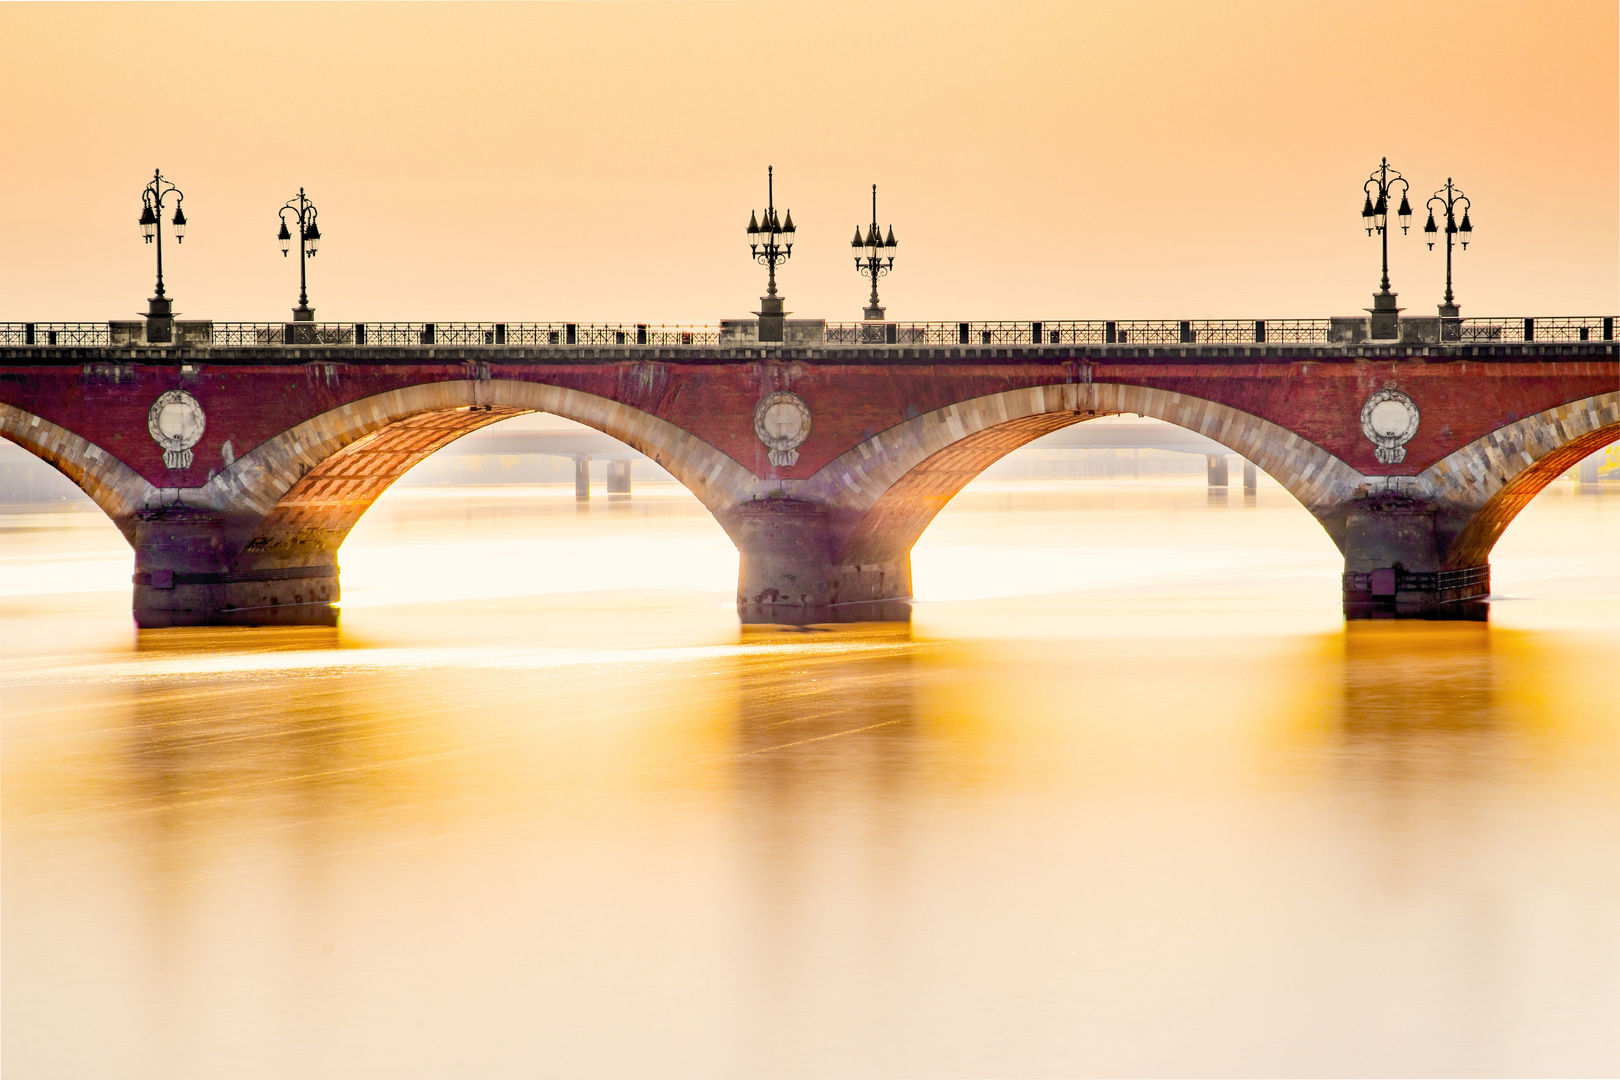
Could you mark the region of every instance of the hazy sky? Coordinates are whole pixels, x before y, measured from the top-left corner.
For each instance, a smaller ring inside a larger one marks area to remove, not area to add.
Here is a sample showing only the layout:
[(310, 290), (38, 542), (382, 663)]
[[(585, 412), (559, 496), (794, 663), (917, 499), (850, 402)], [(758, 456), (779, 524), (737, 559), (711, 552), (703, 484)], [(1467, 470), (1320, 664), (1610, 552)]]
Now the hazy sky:
[[(1408, 175), (1420, 202), (1452, 175), (1475, 201), (1476, 242), (1456, 262), (1464, 315), (1601, 314), (1620, 308), (1620, 71), (1615, 0), (1397, 3), (1286, 2), (928, 3), (0, 4), (4, 219), (0, 320), (132, 318), (152, 290), (152, 253), (137, 230), (140, 188), (158, 165), (185, 190), (190, 229), (182, 249), (166, 248), (168, 288), (184, 318), (276, 320), (297, 301), (297, 260), (279, 255), (276, 209), (303, 184), (320, 206), (324, 248), (311, 267), (311, 300), (322, 320), (539, 319), (710, 322), (754, 309), (766, 275), (748, 259), (743, 229), (775, 164), (779, 208), (791, 207), (801, 238), (780, 280), (790, 310), (803, 317), (858, 320), (866, 295), (847, 246), (879, 183), (879, 217), (900, 239), (896, 271), (881, 287), (892, 318), (1321, 317), (1365, 308), (1377, 283), (1377, 245), (1360, 229), (1361, 185), (1382, 154)], [(1411, 236), (1392, 240), (1392, 284), (1413, 314), (1432, 314), (1443, 287), (1443, 256), (1421, 242), (1421, 204)]]

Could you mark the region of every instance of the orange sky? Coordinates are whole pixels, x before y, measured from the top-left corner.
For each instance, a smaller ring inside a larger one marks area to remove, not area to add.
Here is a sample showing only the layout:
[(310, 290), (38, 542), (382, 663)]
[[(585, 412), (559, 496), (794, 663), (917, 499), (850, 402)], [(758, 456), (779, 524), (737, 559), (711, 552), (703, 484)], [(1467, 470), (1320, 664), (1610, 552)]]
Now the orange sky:
[[(801, 236), (781, 283), (795, 315), (858, 320), (866, 293), (847, 246), (878, 182), (881, 219), (901, 240), (895, 274), (882, 285), (891, 318), (1319, 317), (1358, 311), (1377, 285), (1377, 244), (1360, 229), (1361, 182), (1383, 154), (1426, 196), (1452, 175), (1476, 202), (1477, 242), (1457, 258), (1457, 288), (1464, 315), (1607, 314), (1620, 307), (1620, 53), (1615, 2), (1250, 3), (721, 3), (0, 5), (4, 218), (0, 319), (132, 318), (152, 290), (152, 251), (138, 238), (139, 189), (158, 165), (185, 190), (190, 229), (183, 249), (166, 249), (168, 288), (184, 318), (277, 320), (296, 302), (297, 261), (279, 256), (276, 209), (303, 184), (320, 205), (324, 244), (311, 269), (311, 300), (322, 320), (459, 319), (702, 322), (746, 315), (764, 288), (764, 270), (748, 262), (743, 230), (772, 163)], [(1443, 287), (1443, 261), (1414, 231), (1392, 242), (1392, 283), (1413, 314), (1432, 314)]]

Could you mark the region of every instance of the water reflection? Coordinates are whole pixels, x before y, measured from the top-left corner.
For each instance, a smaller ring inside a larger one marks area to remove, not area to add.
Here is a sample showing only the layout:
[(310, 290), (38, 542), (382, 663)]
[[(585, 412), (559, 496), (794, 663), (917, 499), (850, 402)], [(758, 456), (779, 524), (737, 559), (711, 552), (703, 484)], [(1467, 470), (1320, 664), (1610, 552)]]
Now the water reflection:
[[(782, 656), (752, 656), (737, 664), (736, 750), (729, 787), (746, 903), (739, 942), (745, 982), (742, 1071), (752, 1076), (782, 1072), (781, 1033), (798, 1025), (784, 1020), (816, 1008), (804, 995), (804, 975), (833, 961), (872, 976), (894, 962), (894, 943), (902, 938), (910, 808), (929, 741), (917, 711), (917, 650), (906, 625), (872, 625), (800, 634), (750, 630), (744, 641), (792, 641), (798, 648)], [(840, 912), (838, 937), (829, 941), (823, 929), (829, 905)], [(823, 646), (836, 643), (867, 646), (856, 656)]]
[[(84, 593), (53, 608), (27, 592), (4, 600), (0, 803), (6, 1065), (20, 1075), (532, 1075), (866, 1075), (1615, 1072), (1612, 1017), (1620, 1010), (1620, 732), (1614, 579), (1596, 553), (1615, 525), (1591, 500), (1555, 500), (1540, 529), (1557, 543), (1501, 563), (1506, 599), (1491, 624), (1351, 624), (1337, 619), (1336, 565), (1317, 576), (1319, 536), (1289, 525), (1287, 504), (1211, 507), (1198, 478), (1181, 488), (1092, 483), (969, 491), (918, 558), (935, 596), (910, 623), (788, 630), (738, 626), (728, 590), (701, 587), (717, 565), (666, 554), (707, 550), (709, 524), (655, 498), (575, 514), (572, 500), (417, 498), (373, 523), (372, 550), (351, 552), (357, 600), (338, 628), (128, 631), (126, 593)], [(456, 568), (424, 586), (420, 567)]]
[(1367, 828), (1374, 847), (1392, 868), (1392, 880), (1409, 880), (1422, 875), (1421, 860), (1453, 855), (1457, 833), (1444, 840), (1422, 834), (1426, 829), (1453, 823), (1464, 834), (1478, 833), (1471, 816), (1511, 779), (1522, 760), (1515, 716), (1497, 701), (1501, 662), (1492, 645), (1502, 636), (1477, 623), (1396, 624), (1350, 623), (1343, 637), (1342, 699), (1336, 712), (1338, 787), (1348, 808)]

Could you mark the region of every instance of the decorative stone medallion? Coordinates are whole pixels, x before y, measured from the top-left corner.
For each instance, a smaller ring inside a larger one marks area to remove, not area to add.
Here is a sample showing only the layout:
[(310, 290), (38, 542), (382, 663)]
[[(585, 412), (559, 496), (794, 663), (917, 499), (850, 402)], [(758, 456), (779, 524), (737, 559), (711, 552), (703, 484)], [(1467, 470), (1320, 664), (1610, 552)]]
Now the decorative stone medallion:
[(758, 403), (754, 412), (754, 428), (757, 436), (768, 449), (768, 459), (773, 466), (790, 466), (796, 463), (798, 456), (797, 448), (808, 439), (811, 428), (811, 412), (806, 402), (795, 394), (785, 391), (777, 391), (765, 395)]
[(1361, 427), (1366, 437), (1376, 445), (1375, 455), (1378, 462), (1390, 464), (1403, 462), (1405, 455), (1405, 445), (1415, 436), (1420, 420), (1419, 408), (1411, 398), (1398, 390), (1387, 388), (1378, 391), (1369, 397), (1360, 413)]
[(205, 429), (206, 418), (200, 403), (184, 390), (171, 390), (159, 396), (149, 411), (148, 428), (150, 435), (164, 450), (164, 463), (169, 469), (189, 469), (193, 460), (192, 448), (201, 438)]

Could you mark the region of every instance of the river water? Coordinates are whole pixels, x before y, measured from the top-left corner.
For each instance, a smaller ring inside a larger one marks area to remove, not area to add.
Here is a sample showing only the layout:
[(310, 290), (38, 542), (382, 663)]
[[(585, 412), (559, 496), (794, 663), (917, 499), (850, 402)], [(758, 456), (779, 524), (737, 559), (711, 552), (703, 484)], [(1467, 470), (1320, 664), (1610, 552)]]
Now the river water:
[(132, 631), (127, 546), (93, 509), (0, 515), (0, 693), (5, 1077), (1053, 1076), (1091, 1074), (1607, 1074), (1620, 1072), (1620, 496), (1560, 480), (1526, 510), (1497, 547), (1490, 623), (1344, 623), (1338, 611), (1339, 557), (1316, 523), (1276, 485), (1212, 498), (1201, 478), (980, 480), (948, 507), (917, 548), (914, 622), (789, 631), (736, 624), (734, 549), (689, 495), (659, 484), (578, 507), (569, 488), (395, 489), (364, 519), (342, 551), (345, 600), (339, 629)]

